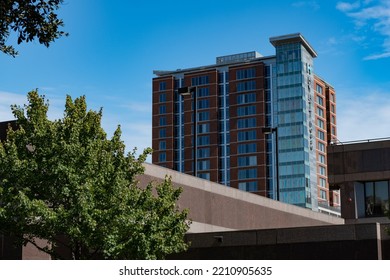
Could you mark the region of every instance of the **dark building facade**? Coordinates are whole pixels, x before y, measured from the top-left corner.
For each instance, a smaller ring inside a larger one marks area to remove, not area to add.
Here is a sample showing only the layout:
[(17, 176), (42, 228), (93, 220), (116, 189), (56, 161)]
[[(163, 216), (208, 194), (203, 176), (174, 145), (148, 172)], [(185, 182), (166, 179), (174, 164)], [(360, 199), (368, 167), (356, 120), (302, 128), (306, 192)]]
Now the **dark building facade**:
[(13, 129), (16, 129), (16, 121), (14, 120), (11, 121), (6, 121), (0, 122), (0, 141), (2, 141), (6, 140), (7, 130), (10, 125)]
[(217, 260), (390, 260), (390, 238), (386, 231), (388, 224), (367, 223), (369, 224), (337, 225), (273, 229), (242, 231), (188, 234), (187, 239), (191, 244), (190, 249), (186, 252), (169, 256), (170, 259), (188, 259)]
[(337, 142), (328, 146), (328, 162), (330, 187), (334, 189), (339, 189), (341, 193), (341, 214), (348, 222), (389, 221), (385, 216), (389, 209), (390, 189), (390, 139), (375, 139), (371, 140), (348, 142)]
[(153, 120), (152, 145), (154, 152), (152, 156), (152, 163), (238, 189), (251, 192), (280, 201), (320, 211), (330, 212), (330, 206), (339, 206), (339, 192), (329, 192), (327, 174), (326, 146), (336, 135), (336, 108), (335, 91), (332, 86), (313, 73), (313, 62), (317, 54), (301, 34), (292, 34), (270, 38), (270, 42), (275, 48), (277, 54), (265, 57), (256, 52), (251, 52), (218, 57), (214, 65), (168, 71), (155, 71), (156, 76), (153, 80)]

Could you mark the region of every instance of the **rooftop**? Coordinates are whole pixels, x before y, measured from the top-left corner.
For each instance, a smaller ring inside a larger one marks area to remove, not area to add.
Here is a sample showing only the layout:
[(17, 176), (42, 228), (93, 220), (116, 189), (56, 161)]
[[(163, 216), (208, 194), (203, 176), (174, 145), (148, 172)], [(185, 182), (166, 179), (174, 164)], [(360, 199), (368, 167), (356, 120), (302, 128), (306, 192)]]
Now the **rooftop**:
[[(276, 55), (268, 56), (263, 56), (259, 53), (255, 51), (250, 51), (252, 52), (247, 52), (216, 57), (216, 64), (191, 68), (184, 69), (168, 70), (154, 70), (153, 74), (159, 77), (164, 76), (183, 73), (192, 72), (218, 67), (225, 65), (237, 64), (244, 63), (251, 61), (257, 61), (270, 59), (274, 59)], [(317, 57), (317, 53), (312, 47), (300, 33), (293, 33), (295, 34), (281, 35), (283, 36), (272, 37), (269, 39), (272, 45), (276, 47), (284, 44), (297, 42), (301, 43), (306, 49), (313, 57), (313, 58)]]
[(312, 56), (313, 58), (317, 57), (317, 53), (304, 37), (303, 37), (301, 33), (293, 33), (295, 34), (281, 35), (283, 36), (271, 37), (270, 40), (271, 44), (276, 47), (285, 44), (297, 42), (300, 42)]

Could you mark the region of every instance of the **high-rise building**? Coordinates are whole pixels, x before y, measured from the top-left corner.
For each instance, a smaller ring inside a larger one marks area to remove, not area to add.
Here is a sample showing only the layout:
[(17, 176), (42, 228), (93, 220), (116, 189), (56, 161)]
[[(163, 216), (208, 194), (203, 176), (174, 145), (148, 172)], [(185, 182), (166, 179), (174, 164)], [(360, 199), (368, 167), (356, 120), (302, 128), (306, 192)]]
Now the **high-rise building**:
[(327, 161), (326, 146), (336, 135), (336, 113), (335, 92), (332, 87), (314, 73), (313, 61), (317, 53), (300, 33), (270, 38), (270, 42), (276, 49), (275, 55), (263, 56), (256, 52), (249, 52), (218, 57), (215, 64), (211, 65), (171, 71), (153, 71), (156, 76), (153, 80), (153, 121), (152, 144), (153, 150), (152, 163), (232, 187), (251, 192), (287, 203), (313, 209), (329, 209), (339, 201), (337, 193), (330, 193), (327, 177)]

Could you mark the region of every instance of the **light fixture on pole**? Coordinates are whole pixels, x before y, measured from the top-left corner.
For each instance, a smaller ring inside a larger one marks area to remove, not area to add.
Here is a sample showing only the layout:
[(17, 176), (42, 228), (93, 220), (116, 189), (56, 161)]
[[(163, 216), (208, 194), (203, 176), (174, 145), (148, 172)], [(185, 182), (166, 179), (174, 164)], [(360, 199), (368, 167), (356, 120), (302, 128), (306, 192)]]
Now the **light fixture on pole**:
[(275, 151), (276, 149), (275, 157), (276, 163), (275, 161), (276, 167), (276, 200), (280, 201), (278, 200), (280, 199), (279, 188), (279, 168), (278, 149), (278, 131), (277, 127), (265, 127), (261, 129), (264, 134), (271, 134), (275, 133)]
[(194, 126), (193, 135), (194, 133), (193, 140), (194, 149), (193, 152), (193, 166), (194, 176), (198, 177), (197, 176), (197, 89), (194, 85), (193, 87), (182, 87), (178, 89), (178, 93), (182, 96), (192, 96), (194, 100)]

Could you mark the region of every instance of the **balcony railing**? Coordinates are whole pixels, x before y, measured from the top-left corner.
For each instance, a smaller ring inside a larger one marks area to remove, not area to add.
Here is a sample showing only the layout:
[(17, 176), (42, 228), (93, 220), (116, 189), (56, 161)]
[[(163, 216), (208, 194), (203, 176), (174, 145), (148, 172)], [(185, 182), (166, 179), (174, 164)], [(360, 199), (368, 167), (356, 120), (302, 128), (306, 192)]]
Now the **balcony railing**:
[(339, 217), (341, 216), (341, 207), (330, 206), (325, 202), (321, 202), (319, 201), (318, 203), (319, 211), (323, 213), (327, 213), (327, 214)]

